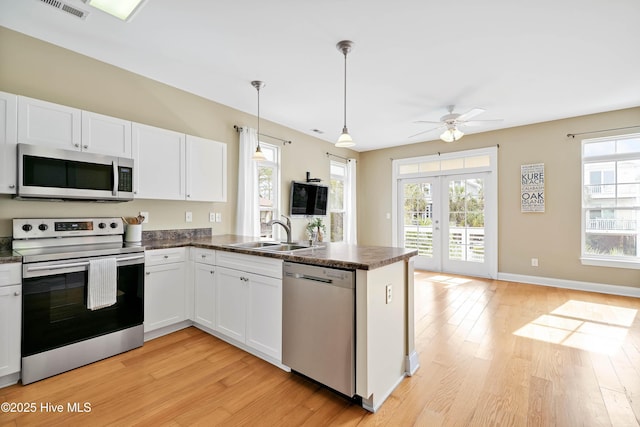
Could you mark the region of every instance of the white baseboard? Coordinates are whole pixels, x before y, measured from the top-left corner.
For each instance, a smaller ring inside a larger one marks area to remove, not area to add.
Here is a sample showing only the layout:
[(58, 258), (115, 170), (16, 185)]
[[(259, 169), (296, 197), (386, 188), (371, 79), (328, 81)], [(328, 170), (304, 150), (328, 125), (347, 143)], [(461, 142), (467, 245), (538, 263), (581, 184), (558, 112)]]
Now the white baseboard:
[(614, 285), (590, 282), (585, 282), (545, 277), (524, 275), (507, 273), (498, 273), (498, 280), (554, 287), (568, 289), (609, 294), (623, 296), (640, 297), (640, 288), (626, 286)]
[(416, 372), (420, 365), (419, 362), (419, 358), (418, 354), (415, 350), (410, 354), (406, 356), (405, 357), (405, 366), (406, 374), (407, 376), (411, 376)]

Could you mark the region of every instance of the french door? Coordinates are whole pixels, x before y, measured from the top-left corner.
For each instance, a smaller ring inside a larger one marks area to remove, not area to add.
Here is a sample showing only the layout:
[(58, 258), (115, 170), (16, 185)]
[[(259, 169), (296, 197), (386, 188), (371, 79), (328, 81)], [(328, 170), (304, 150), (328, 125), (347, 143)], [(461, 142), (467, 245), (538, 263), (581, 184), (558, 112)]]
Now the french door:
[(398, 219), (399, 229), (397, 235), (401, 247), (419, 249), (415, 264), (416, 268), (440, 272), (445, 272), (485, 277), (495, 277), (497, 270), (496, 254), (497, 250), (496, 226), (497, 218), (494, 182), (491, 178), (490, 172), (462, 173), (461, 174), (402, 179), (398, 180)]

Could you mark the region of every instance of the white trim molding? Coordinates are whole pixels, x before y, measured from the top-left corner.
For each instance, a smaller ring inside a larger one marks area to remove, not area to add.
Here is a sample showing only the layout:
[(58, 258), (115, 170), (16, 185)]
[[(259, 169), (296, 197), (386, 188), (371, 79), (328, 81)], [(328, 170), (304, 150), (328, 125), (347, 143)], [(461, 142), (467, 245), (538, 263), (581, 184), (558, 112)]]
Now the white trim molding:
[(534, 276), (506, 273), (498, 273), (498, 280), (553, 287), (599, 293), (640, 298), (640, 288), (628, 286), (615, 285), (590, 282), (585, 282), (553, 278), (548, 277)]

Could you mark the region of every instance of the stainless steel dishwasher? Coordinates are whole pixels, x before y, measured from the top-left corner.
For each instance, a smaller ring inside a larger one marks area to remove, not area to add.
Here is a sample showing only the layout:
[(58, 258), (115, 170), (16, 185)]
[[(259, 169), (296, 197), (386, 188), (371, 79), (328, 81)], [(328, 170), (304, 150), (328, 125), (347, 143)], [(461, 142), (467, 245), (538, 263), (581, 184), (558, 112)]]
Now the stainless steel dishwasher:
[(355, 396), (355, 277), (354, 272), (288, 262), (284, 262), (283, 294), (283, 363), (295, 371), (350, 397)]

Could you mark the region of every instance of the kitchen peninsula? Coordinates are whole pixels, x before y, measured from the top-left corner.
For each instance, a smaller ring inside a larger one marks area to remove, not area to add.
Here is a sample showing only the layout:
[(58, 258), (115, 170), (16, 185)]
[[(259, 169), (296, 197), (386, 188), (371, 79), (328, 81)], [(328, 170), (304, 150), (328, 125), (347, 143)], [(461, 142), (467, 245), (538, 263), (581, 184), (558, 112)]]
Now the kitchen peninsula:
[[(173, 248), (190, 247), (192, 251), (215, 251), (218, 257), (236, 254), (247, 257), (246, 261), (276, 260), (355, 271), (356, 325), (356, 394), (362, 398), (364, 409), (376, 411), (406, 375), (411, 375), (418, 367), (418, 357), (414, 347), (413, 272), (413, 258), (418, 251), (401, 248), (348, 245), (341, 243), (323, 243), (315, 247), (290, 251), (276, 252), (243, 248), (240, 244), (255, 241), (255, 238), (231, 235), (209, 236), (196, 233), (181, 233), (145, 232), (142, 243), (149, 253), (155, 250), (169, 250)], [(387, 291), (392, 288), (392, 297), (387, 299)], [(269, 361), (278, 364), (273, 358), (265, 357)], [(202, 253), (197, 256), (204, 258), (210, 256)], [(196, 326), (200, 325), (195, 314), (194, 318)], [(207, 331), (219, 337), (215, 331)]]

